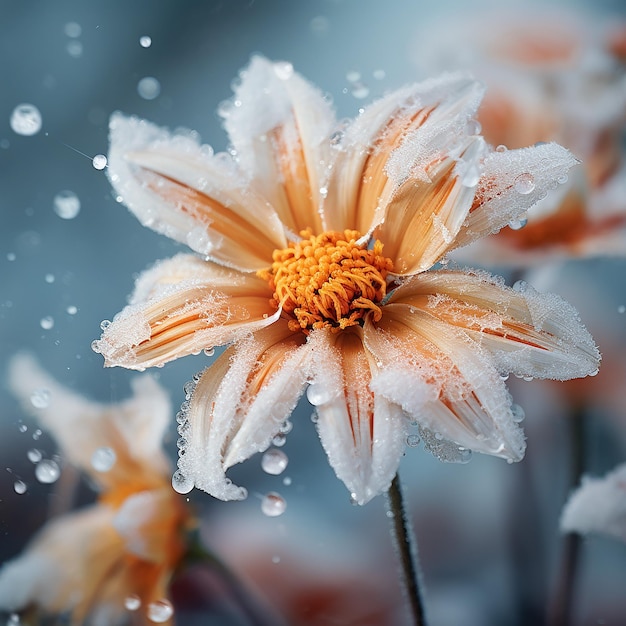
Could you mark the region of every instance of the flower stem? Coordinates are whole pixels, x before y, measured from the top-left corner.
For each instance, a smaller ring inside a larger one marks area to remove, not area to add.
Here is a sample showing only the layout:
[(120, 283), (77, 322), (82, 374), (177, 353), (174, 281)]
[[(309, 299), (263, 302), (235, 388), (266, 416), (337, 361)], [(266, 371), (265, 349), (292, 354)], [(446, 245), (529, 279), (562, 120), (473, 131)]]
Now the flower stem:
[[(548, 616), (548, 626), (568, 626), (571, 622), (572, 610), (581, 551), (581, 536), (576, 533), (566, 533), (563, 540), (559, 574)], [(584, 469), (584, 407), (577, 407), (567, 419), (570, 437), (570, 455), (571, 459), (570, 478), (570, 490), (576, 487), (580, 482)]]
[(389, 512), (392, 523), (392, 532), (397, 548), (400, 561), (402, 578), (406, 595), (410, 604), (414, 626), (425, 626), (426, 624), (421, 585), (421, 573), (419, 565), (416, 540), (406, 511), (401, 487), (398, 474), (396, 474), (387, 493)]

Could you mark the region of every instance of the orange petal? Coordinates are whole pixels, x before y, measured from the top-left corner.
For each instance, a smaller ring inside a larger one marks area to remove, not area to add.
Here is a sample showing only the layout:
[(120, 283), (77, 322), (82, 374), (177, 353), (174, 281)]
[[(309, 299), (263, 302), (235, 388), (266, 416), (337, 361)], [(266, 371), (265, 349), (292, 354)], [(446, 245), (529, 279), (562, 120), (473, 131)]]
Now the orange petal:
[[(236, 337), (271, 324), (278, 318), (279, 312), (268, 303), (271, 296), (267, 283), (255, 276), (226, 269), (215, 264), (185, 255), (179, 256), (157, 265), (138, 279), (138, 294), (143, 298), (155, 292), (148, 300), (133, 298), (133, 303), (124, 309), (105, 330), (101, 338), (93, 344), (94, 350), (104, 355), (106, 367), (118, 365), (132, 369), (141, 369), (162, 364), (177, 358), (232, 341)], [(181, 274), (187, 276), (186, 280), (177, 281)]]
[(276, 213), (263, 197), (247, 187), (247, 183), (237, 171), (229, 156), (223, 159), (200, 146), (192, 138), (173, 135), (146, 122), (116, 114), (111, 119), (111, 142), (108, 171), (110, 179), (120, 198), (135, 214), (143, 224), (182, 243), (189, 245), (192, 249), (221, 263), (249, 271), (261, 269), (270, 263), (272, 250), (285, 246), (284, 229)]

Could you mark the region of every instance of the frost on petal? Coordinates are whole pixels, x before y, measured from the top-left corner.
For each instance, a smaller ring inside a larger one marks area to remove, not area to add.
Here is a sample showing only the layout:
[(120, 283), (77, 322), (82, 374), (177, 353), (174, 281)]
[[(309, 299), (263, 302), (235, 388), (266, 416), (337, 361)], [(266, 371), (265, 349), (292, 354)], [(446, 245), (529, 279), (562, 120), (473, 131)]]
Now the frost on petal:
[(162, 364), (177, 358), (230, 342), (240, 336), (273, 323), (280, 315), (269, 303), (271, 295), (266, 281), (251, 275), (224, 268), (215, 264), (185, 255), (179, 255), (170, 260), (159, 263), (139, 277), (130, 305), (118, 314), (92, 347), (104, 356), (106, 366), (120, 366), (132, 369), (141, 369)]
[(181, 434), (185, 441), (180, 450), (178, 465), (180, 473), (197, 487), (222, 500), (243, 499), (247, 490), (232, 484), (225, 474), (227, 468), (268, 447), (295, 406), (305, 386), (307, 346), (303, 345), (304, 335), (292, 333), (284, 322), (279, 322), (236, 344), (227, 350), (196, 379), (193, 389), (188, 389), (189, 399), (184, 405), (179, 418)]
[(330, 147), (328, 139), (334, 124), (334, 113), (321, 92), (305, 80), (286, 62), (273, 63), (260, 56), (253, 56), (248, 67), (241, 71), (240, 80), (234, 88), (234, 97), (221, 111), (241, 168), (274, 206), (284, 224), (294, 233), (307, 228), (320, 231), (321, 224), (319, 209), (329, 159)]
[(123, 542), (111, 525), (113, 510), (103, 506), (92, 506), (82, 511), (57, 518), (47, 524), (36, 536), (22, 555), (6, 563), (0, 571), (0, 610), (12, 612), (36, 605), (51, 613), (62, 613), (71, 610), (76, 623), (82, 623), (102, 588), (103, 583), (111, 572), (123, 565)]
[(371, 381), (374, 391), (400, 406), (409, 416), (442, 441), (446, 440), (464, 448), (516, 461), (522, 458), (525, 446), (522, 432), (514, 421), (511, 408), (512, 400), (497, 370), (486, 353), (464, 333), (438, 321), (414, 307), (402, 304), (387, 304), (383, 319), (375, 325), (368, 321), (365, 327), (365, 343), (380, 364), (380, 373)]
[(404, 446), (408, 425), (400, 407), (372, 390), (370, 383), (378, 368), (372, 357), (363, 345), (360, 331), (347, 331), (335, 334), (322, 329), (311, 334), (310, 344), (314, 352), (311, 384), (307, 392), (308, 398), (315, 407), (317, 417), (316, 422), (321, 441), (337, 477), (345, 483), (354, 502), (362, 505), (388, 489), (397, 470)]
[(196, 135), (191, 132), (172, 134), (145, 121), (133, 117), (128, 118), (118, 113), (112, 116), (110, 124), (110, 143), (108, 175), (119, 197), (139, 219), (142, 224), (179, 242), (187, 244), (195, 251), (226, 265), (249, 271), (266, 267), (271, 258), (272, 249), (285, 246), (284, 229), (276, 213), (263, 197), (248, 187), (247, 182), (238, 171), (228, 155), (214, 155), (210, 148), (199, 145)]
[(455, 242), (455, 247), (464, 246), (479, 238), (496, 232), (521, 215), (556, 187), (559, 179), (566, 178), (568, 171), (579, 162), (569, 151), (555, 143), (550, 143), (527, 148), (501, 152), (495, 151), (486, 156), (482, 165), (482, 174), (477, 187), (475, 199), (469, 215)]
[[(90, 474), (97, 484), (106, 488), (132, 478), (136, 480), (146, 479), (148, 484), (167, 474), (169, 464), (161, 448), (163, 436), (171, 417), (171, 404), (167, 394), (152, 377), (148, 375), (137, 377), (131, 381), (133, 396), (117, 404), (106, 405), (91, 401), (59, 383), (43, 370), (34, 358), (27, 354), (18, 354), (12, 358), (9, 368), (9, 385), (11, 390), (20, 401), (24, 410), (34, 416), (42, 426), (53, 436), (63, 453), (71, 463)], [(93, 455), (101, 448), (111, 448), (117, 460), (107, 472), (99, 472), (93, 463)], [(46, 390), (49, 398), (46, 406), (34, 407), (31, 399), (39, 390)]]
[(328, 229), (356, 228), (363, 233), (371, 232), (383, 219), (388, 205), (397, 189), (409, 178), (427, 180), (428, 176), (425, 171), (432, 161), (449, 154), (453, 142), (458, 155), (461, 140), (466, 134), (465, 126), (478, 107), (482, 91), (478, 84), (465, 76), (451, 74), (400, 89), (372, 104), (346, 128), (342, 140), (336, 145), (336, 154), (324, 209), (325, 224)]
[(393, 294), (391, 301), (404, 303), (416, 310), (437, 318), (449, 326), (451, 331), (460, 329), (483, 350), (489, 352), (491, 359), (500, 372), (532, 377), (564, 380), (593, 374), (598, 370), (600, 359), (598, 350), (590, 334), (582, 324), (575, 309), (555, 294), (541, 294), (525, 283), (520, 283), (513, 289), (505, 286), (502, 281), (485, 272), (444, 271), (425, 273), (412, 279)]
[(562, 532), (574, 532), (582, 534), (593, 533), (598, 533), (610, 536), (626, 542), (626, 464), (622, 464), (602, 478), (583, 477), (581, 486), (573, 492), (563, 510), (560, 522)]

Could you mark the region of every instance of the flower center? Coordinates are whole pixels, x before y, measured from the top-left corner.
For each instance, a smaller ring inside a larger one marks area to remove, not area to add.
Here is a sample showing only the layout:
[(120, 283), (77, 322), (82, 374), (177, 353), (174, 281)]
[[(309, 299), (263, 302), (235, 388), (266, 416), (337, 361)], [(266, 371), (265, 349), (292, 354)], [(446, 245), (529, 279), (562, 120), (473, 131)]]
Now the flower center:
[(307, 333), (312, 329), (326, 327), (338, 330), (360, 323), (370, 310), (377, 322), (382, 316), (380, 305), (387, 292), (386, 276), (393, 266), (392, 261), (382, 255), (383, 244), (377, 239), (371, 248), (356, 243), (361, 236), (358, 231), (346, 230), (342, 232), (326, 232), (316, 237), (309, 231), (301, 231), (302, 241), (291, 242), (286, 249), (274, 250), (271, 269), (259, 271), (259, 276), (267, 280), (274, 292), (272, 303), (293, 318), (289, 322), (290, 329)]

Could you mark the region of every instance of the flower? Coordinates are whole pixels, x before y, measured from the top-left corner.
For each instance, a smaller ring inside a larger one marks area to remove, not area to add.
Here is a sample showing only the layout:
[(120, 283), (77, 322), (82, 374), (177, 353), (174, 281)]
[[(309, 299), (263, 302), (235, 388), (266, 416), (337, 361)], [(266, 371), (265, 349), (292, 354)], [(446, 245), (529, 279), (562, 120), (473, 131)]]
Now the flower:
[[(120, 623), (128, 609), (136, 612), (137, 623), (148, 624), (154, 622), (171, 623), (172, 607), (166, 595), (171, 574), (184, 553), (183, 531), (189, 520), (189, 515), (171, 486), (169, 462), (160, 446), (171, 410), (170, 399), (150, 375), (132, 380), (134, 397), (118, 404), (101, 405), (86, 399), (56, 382), (28, 355), (22, 354), (12, 358), (8, 384), (27, 412), (32, 413), (55, 439), (69, 462), (84, 471), (100, 490), (96, 504), (56, 517), (45, 525), (22, 554), (4, 565), (0, 573), (0, 610), (15, 611), (35, 607), (51, 614), (71, 613), (72, 624), (83, 623), (88, 616), (93, 624)], [(48, 401), (32, 403), (31, 399), (45, 392)]]
[(524, 439), (511, 411), (511, 399), (500, 374), (568, 379), (597, 370), (600, 354), (572, 308), (556, 296), (505, 287), (502, 280), (482, 272), (432, 268), (450, 251), (500, 228), (536, 202), (576, 161), (568, 151), (554, 144), (501, 153), (490, 150), (472, 122), (483, 90), (469, 77), (454, 74), (403, 88), (369, 105), (350, 125), (337, 127), (329, 102), (287, 64), (254, 57), (235, 88), (234, 100), (221, 108), (232, 145), (230, 154), (215, 154), (190, 132), (173, 135), (142, 120), (113, 115), (108, 173), (117, 193), (144, 224), (188, 246), (199, 255), (181, 254), (160, 262), (139, 277), (129, 304), (113, 321), (93, 347), (105, 357), (105, 365), (142, 369), (225, 344), (231, 345), (190, 385), (179, 418), (183, 435), (178, 466), (190, 489), (195, 486), (221, 499), (244, 498), (247, 492), (227, 479), (224, 470), (267, 448), (304, 393), (315, 407), (318, 432), (332, 466), (355, 500), (361, 505), (388, 488), (401, 458), (411, 419), (451, 449), (466, 448), (516, 461), (523, 457)]
[(583, 477), (582, 483), (570, 496), (562, 513), (560, 524), (562, 532), (574, 532), (584, 534), (591, 532), (603, 534), (626, 542), (626, 464), (622, 464), (601, 478)]
[[(421, 45), (429, 50), (429, 69), (467, 66), (487, 84), (488, 90), (478, 115), (485, 139), (502, 150), (551, 141), (564, 145), (583, 161), (584, 165), (561, 179), (560, 189), (532, 207), (522, 221), (515, 220), (495, 237), (485, 238), (459, 255), (462, 259), (502, 265), (528, 266), (556, 257), (582, 257), (626, 254), (626, 210), (624, 182), (626, 169), (622, 154), (622, 141), (626, 116), (626, 93), (623, 88), (624, 67), (620, 60), (617, 42), (620, 31), (609, 29), (594, 16), (587, 16), (572, 9), (525, 8), (513, 10), (501, 10), (489, 15), (459, 20), (458, 29), (446, 22), (446, 39), (436, 42), (429, 37)], [(417, 54), (420, 63), (424, 65), (424, 54)]]

